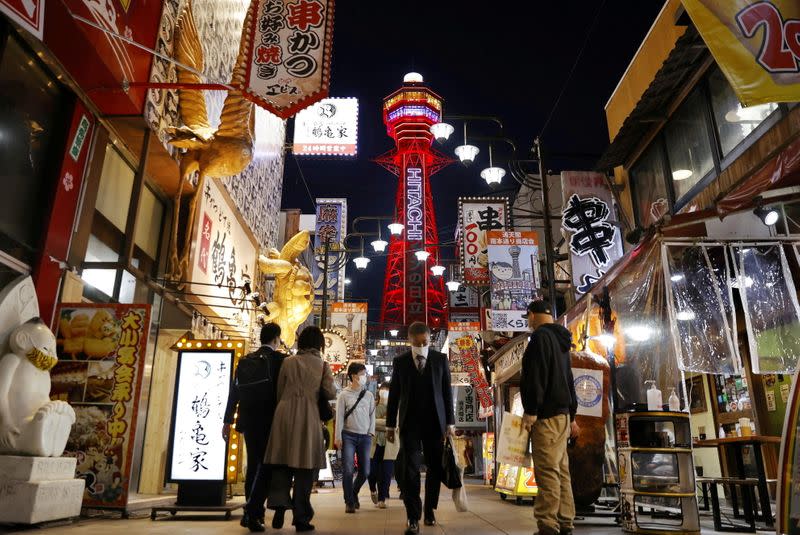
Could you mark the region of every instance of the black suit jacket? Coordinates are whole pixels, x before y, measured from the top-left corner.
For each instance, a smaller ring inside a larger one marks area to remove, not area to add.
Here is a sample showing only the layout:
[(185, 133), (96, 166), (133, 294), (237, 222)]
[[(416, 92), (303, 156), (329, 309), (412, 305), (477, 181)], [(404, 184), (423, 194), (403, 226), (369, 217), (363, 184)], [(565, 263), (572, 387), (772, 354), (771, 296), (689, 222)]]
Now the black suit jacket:
[(238, 364), (230, 391), (224, 419), (225, 423), (231, 424), (238, 406), (238, 415), (236, 429), (240, 432), (259, 432), (268, 435), (271, 427), (277, 402), (277, 384), (280, 371), (285, 355), (266, 346), (261, 346), (258, 350), (245, 356)]
[[(415, 427), (420, 424), (423, 415), (413, 413), (409, 410), (412, 387), (412, 382), (419, 373), (414, 358), (410, 350), (395, 358), (393, 362), (393, 370), (387, 409), (386, 428), (395, 428), (399, 425), (401, 430)], [(435, 408), (442, 434), (444, 434), (448, 425), (454, 425), (454, 418), (451, 379), (448, 359), (443, 353), (430, 349), (426, 363), (431, 369), (431, 378)]]

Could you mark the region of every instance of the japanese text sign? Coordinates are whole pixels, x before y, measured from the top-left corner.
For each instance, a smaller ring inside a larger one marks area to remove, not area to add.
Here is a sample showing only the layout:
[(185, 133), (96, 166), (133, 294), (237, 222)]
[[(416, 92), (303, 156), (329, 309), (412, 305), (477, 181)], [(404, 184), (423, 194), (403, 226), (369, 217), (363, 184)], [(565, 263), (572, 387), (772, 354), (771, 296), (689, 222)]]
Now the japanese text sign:
[(337, 373), (343, 369), (347, 364), (350, 357), (350, 347), (348, 342), (344, 335), (337, 330), (329, 330), (327, 329), (323, 331), (325, 342), (324, 358), (328, 363), (333, 373)]
[(12, 20), (41, 40), (43, 35), (45, 0), (0, 0), (0, 12), (6, 15)]
[(562, 228), (566, 231), (571, 254), (572, 278), (577, 298), (586, 293), (608, 270), (623, 254), (621, 237), (614, 208), (613, 197), (602, 174), (591, 172), (561, 172), (563, 197)]
[(75, 410), (76, 420), (66, 446), (66, 455), (77, 457), (77, 477), (86, 480), (83, 505), (89, 507), (123, 507), (127, 506), (137, 416), (150, 322), (150, 306), (139, 304), (61, 304), (57, 312), (58, 324), (58, 362), (51, 372), (51, 398), (69, 402)]
[(536, 290), (540, 288), (537, 233), (533, 231), (517, 232), (487, 231), (489, 265), (491, 276), (491, 329), (497, 331), (528, 331), (527, 316), (527, 306), (536, 296)]
[[(342, 301), (344, 297), (344, 288), (345, 268), (341, 259), (343, 253), (338, 251), (346, 233), (347, 217), (347, 200), (343, 198), (316, 198), (316, 219), (314, 245), (315, 251), (315, 261), (312, 274), (314, 279), (315, 291), (315, 299), (320, 300), (323, 293), (325, 258), (324, 246), (326, 241), (329, 241), (327, 289), (328, 298), (332, 301)], [(343, 264), (340, 269), (334, 270), (335, 265)]]
[(460, 359), (464, 369), (469, 374), (472, 385), (475, 389), (480, 404), (479, 415), (482, 419), (491, 415), (493, 403), (490, 391), (490, 386), (486, 379), (480, 357), (477, 344), (475, 337), (469, 334), (466, 334), (459, 337), (455, 340), (458, 354), (455, 358)]
[(334, 329), (345, 335), (350, 346), (355, 350), (359, 352), (363, 352), (363, 347), (366, 341), (367, 322), (368, 312), (368, 303), (362, 302), (333, 302), (330, 308), (330, 320), (329, 325)]
[(228, 323), (243, 330), (249, 329), (251, 316), (243, 288), (245, 282), (250, 282), (256, 270), (257, 246), (244, 224), (238, 219), (238, 213), (228, 195), (212, 178), (205, 181), (199, 204), (195, 238), (194, 258), (192, 263), (190, 292), (199, 296), (194, 298), (210, 309), (212, 313)]
[(244, 95), (269, 111), (284, 119), (327, 96), (329, 84), (334, 4), (334, 0), (253, 0), (247, 16), (252, 22), (250, 27), (245, 26), (244, 45), (248, 49), (245, 79)]
[(456, 385), (471, 385), (471, 379), (470, 375), (466, 370), (462, 360), (458, 342), (459, 338), (466, 336), (470, 336), (477, 340), (481, 329), (480, 321), (448, 321), (449, 347), (449, 365), (451, 373), (451, 384)]
[(461, 237), (460, 254), (462, 267), (463, 283), (470, 285), (488, 285), (490, 281), (488, 253), (488, 244), (486, 236), (486, 232), (494, 230), (507, 230), (509, 226), (508, 198), (499, 197), (495, 198), (488, 197), (484, 198), (459, 198), (459, 221)]
[(800, 4), (795, 0), (683, 0), (683, 5), (717, 63), (736, 93), (743, 106), (749, 106), (774, 102), (796, 102), (800, 93)]
[(454, 404), (455, 425), (460, 428), (469, 427), (474, 427), (483, 428), (486, 424), (478, 418), (478, 402), (475, 389), (468, 385), (460, 386), (455, 389)]
[(167, 470), (169, 481), (226, 481), (227, 442), (221, 432), (231, 381), (235, 353), (234, 349), (200, 349), (180, 351), (179, 356), (172, 419), (169, 459)]
[(358, 117), (358, 100), (354, 98), (326, 98), (301, 111), (296, 115), (294, 125), (294, 133), (293, 154), (301, 156), (319, 155), (332, 156), (356, 156), (357, 152)]

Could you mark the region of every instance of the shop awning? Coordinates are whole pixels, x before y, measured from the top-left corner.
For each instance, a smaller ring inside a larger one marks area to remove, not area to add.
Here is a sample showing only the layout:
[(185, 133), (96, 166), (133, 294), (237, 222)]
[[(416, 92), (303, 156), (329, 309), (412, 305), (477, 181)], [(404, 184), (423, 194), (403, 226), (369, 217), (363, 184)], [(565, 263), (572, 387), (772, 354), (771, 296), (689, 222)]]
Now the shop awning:
[(596, 164), (595, 170), (605, 172), (624, 163), (636, 149), (646, 135), (652, 128), (654, 123), (661, 123), (667, 120), (665, 111), (688, 80), (701, 66), (706, 57), (706, 47), (701, 37), (693, 26), (689, 26), (686, 31), (677, 41), (673, 49), (631, 113), (625, 120), (617, 135)]

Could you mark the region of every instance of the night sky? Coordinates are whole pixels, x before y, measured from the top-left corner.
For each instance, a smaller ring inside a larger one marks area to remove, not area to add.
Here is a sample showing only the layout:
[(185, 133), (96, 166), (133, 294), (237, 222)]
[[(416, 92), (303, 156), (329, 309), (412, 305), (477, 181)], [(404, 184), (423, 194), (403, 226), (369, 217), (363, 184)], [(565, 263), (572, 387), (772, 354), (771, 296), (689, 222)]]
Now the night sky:
[[(337, 2), (330, 96), (359, 98), (359, 156), (354, 160), (299, 158), (287, 155), (282, 206), (313, 214), (314, 208), (298, 171), (298, 162), (314, 197), (347, 197), (349, 217), (392, 214), (397, 179), (371, 160), (394, 146), (381, 120), (382, 99), (401, 86), (404, 73), (415, 71), (422, 73), (428, 86), (444, 98), (444, 114), (493, 115), (503, 120), (506, 135), (514, 141), (525, 157), (555, 104), (596, 15), (596, 21), (581, 59), (542, 138), (547, 152), (592, 154), (599, 157), (608, 144), (604, 106), (661, 8), (663, 0), (485, 2), (441, 0), (394, 2)], [(470, 168), (455, 164), (431, 178), (440, 241), (452, 241), (456, 221), (458, 196), (487, 194), (491, 191), (478, 174), (488, 163), (486, 143), (475, 143), (482, 148), (477, 163)], [(348, 269), (353, 300), (370, 299), (370, 321), (378, 321), (386, 260), (375, 257), (365, 272), (358, 272), (350, 262)], [(591, 169), (596, 159), (548, 159), (549, 170)], [(456, 123), (456, 132), (446, 146), (433, 145), (453, 156), (461, 123)], [(476, 134), (496, 135), (498, 130), (475, 124)], [(507, 175), (499, 189), (509, 189), (515, 182)], [(360, 231), (375, 231), (374, 221), (359, 227)], [(443, 250), (442, 257), (453, 258), (454, 250)]]

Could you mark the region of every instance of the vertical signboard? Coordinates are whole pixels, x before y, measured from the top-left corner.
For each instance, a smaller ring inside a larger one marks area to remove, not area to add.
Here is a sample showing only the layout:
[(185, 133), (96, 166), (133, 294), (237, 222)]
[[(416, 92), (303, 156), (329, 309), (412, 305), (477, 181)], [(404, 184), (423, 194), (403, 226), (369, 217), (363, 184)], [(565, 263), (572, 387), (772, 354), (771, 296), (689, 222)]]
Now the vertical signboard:
[(231, 381), (235, 349), (204, 349), (179, 351), (173, 406), (169, 456), (167, 467), (167, 480), (171, 482), (202, 481), (226, 482), (227, 454), (227, 442), (221, 432)]
[(488, 253), (488, 244), (486, 232), (497, 230), (509, 230), (509, 211), (508, 198), (502, 197), (459, 198), (460, 253), (463, 283), (469, 285), (489, 285), (490, 279)]
[(425, 187), (427, 183), (424, 173), (426, 169), (421, 160), (422, 156), (417, 153), (411, 153), (404, 158), (403, 174), (406, 195), (405, 206), (406, 272), (405, 290), (406, 320), (408, 324), (416, 321), (427, 322), (426, 314), (427, 310), (426, 302), (427, 266), (425, 262), (420, 262), (415, 255), (416, 251), (425, 250), (425, 232), (426, 226), (424, 201), (426, 197)]
[(563, 201), (562, 220), (562, 229), (566, 232), (571, 254), (572, 278), (578, 298), (589, 291), (592, 287), (623, 254), (621, 236), (614, 207), (613, 197), (602, 174), (591, 172), (566, 171), (561, 173)]
[(459, 345), (459, 340), (464, 337), (470, 337), (477, 343), (481, 329), (480, 322), (475, 318), (476, 321), (452, 321), (448, 323), (449, 345), (449, 356), (451, 376), (451, 383), (454, 385), (471, 385), (471, 376), (464, 366)]
[(354, 98), (327, 98), (301, 111), (296, 115), (294, 123), (294, 131), (293, 154), (299, 156), (348, 156), (355, 157), (357, 153), (358, 113), (358, 100)]
[(366, 341), (367, 322), (368, 312), (368, 303), (354, 302), (333, 302), (330, 307), (330, 320), (328, 324), (330, 328), (345, 334), (348, 342), (355, 352), (363, 352), (363, 348)]
[(472, 386), (465, 385), (455, 388), (454, 405), (455, 424), (457, 428), (485, 428), (487, 422), (479, 420), (478, 413), (478, 402), (476, 392)]
[[(338, 251), (346, 233), (347, 217), (347, 200), (343, 198), (316, 198), (316, 219), (314, 245), (315, 251), (315, 261), (313, 273), (315, 289), (315, 299), (320, 300), (325, 290), (323, 290), (325, 265), (325, 242), (328, 241), (330, 245), (328, 256), (327, 294), (329, 301), (342, 301), (344, 297), (344, 285), (345, 271), (344, 262), (340, 261), (343, 254)], [(341, 269), (334, 268), (341, 264)]]
[(536, 296), (539, 286), (537, 233), (533, 231), (517, 232), (487, 231), (489, 268), (491, 276), (491, 330), (500, 331), (528, 331), (528, 326), (526, 316), (527, 306)]
[(284, 119), (326, 96), (329, 86), (334, 4), (334, 0), (256, 0), (251, 2), (243, 32), (243, 45), (248, 51), (245, 79), (244, 95), (266, 109)]
[(137, 416), (148, 334), (150, 325), (150, 306), (139, 304), (61, 304), (57, 310), (58, 326), (57, 349), (59, 361), (51, 372), (51, 398), (70, 402), (76, 412), (76, 420), (66, 446), (65, 454), (77, 458), (76, 476), (86, 480), (83, 507), (122, 508), (127, 506)]
[(473, 336), (467, 335), (459, 337), (456, 341), (456, 344), (458, 353), (457, 358), (459, 358), (463, 364), (464, 369), (469, 375), (472, 386), (475, 388), (479, 402), (479, 418), (486, 418), (492, 414), (493, 407), (493, 403), (490, 391), (490, 386), (486, 379), (480, 357), (476, 340)]

